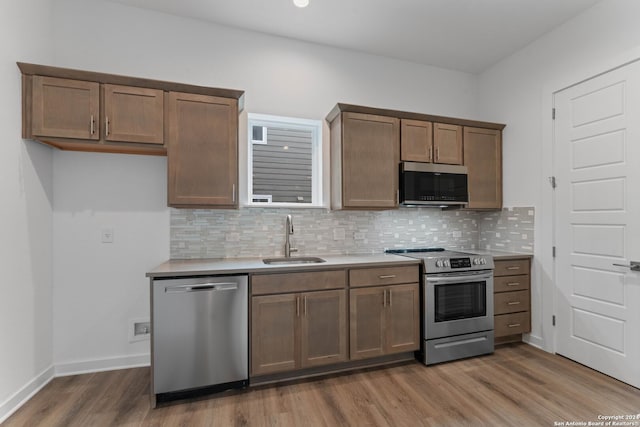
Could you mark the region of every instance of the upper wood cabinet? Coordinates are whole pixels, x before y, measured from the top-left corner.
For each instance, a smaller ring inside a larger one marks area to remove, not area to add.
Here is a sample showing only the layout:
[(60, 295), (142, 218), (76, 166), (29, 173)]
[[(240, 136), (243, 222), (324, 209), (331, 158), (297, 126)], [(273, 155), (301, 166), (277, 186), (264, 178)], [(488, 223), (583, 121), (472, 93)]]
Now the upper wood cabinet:
[(164, 94), (163, 90), (116, 85), (104, 84), (104, 133), (106, 141), (129, 142), (164, 145)]
[(401, 150), (400, 161), (422, 162), (433, 163), (433, 123), (419, 120), (401, 119)]
[(467, 166), (470, 201), (467, 209), (500, 209), (502, 205), (502, 165), (501, 144), (502, 124), (367, 107), (347, 104), (337, 104), (326, 118), (331, 128), (331, 170), (332, 200), (331, 205), (333, 209), (381, 209), (397, 207), (399, 161), (462, 165)]
[(442, 164), (463, 165), (463, 135), (462, 126), (439, 123), (435, 123), (433, 128), (434, 136), (434, 158), (433, 162)]
[(34, 136), (47, 136), (63, 138), (94, 140), (99, 140), (99, 107), (100, 103), (98, 83), (41, 76), (33, 76), (30, 88), (32, 95), (31, 99), (26, 99), (25, 113), (31, 116), (31, 128), (27, 130)]
[(238, 204), (237, 197), (238, 169), (238, 102), (234, 99), (178, 92), (171, 92), (169, 96), (168, 115), (168, 202), (170, 206), (183, 207), (221, 207), (236, 208)]
[(500, 130), (470, 127), (464, 127), (464, 164), (468, 170), (468, 177), (469, 199), (468, 209), (502, 209), (502, 139)]
[(331, 163), (332, 209), (386, 209), (398, 207), (398, 170), (400, 146), (400, 120), (396, 118), (358, 113), (343, 113), (331, 122)]
[[(233, 99), (237, 106), (236, 111), (241, 109), (243, 91), (205, 87), (133, 77), (22, 63), (18, 63), (22, 76), (22, 138), (29, 138), (65, 150), (160, 155), (167, 155), (167, 96), (171, 91)], [(237, 116), (234, 122), (237, 127)]]

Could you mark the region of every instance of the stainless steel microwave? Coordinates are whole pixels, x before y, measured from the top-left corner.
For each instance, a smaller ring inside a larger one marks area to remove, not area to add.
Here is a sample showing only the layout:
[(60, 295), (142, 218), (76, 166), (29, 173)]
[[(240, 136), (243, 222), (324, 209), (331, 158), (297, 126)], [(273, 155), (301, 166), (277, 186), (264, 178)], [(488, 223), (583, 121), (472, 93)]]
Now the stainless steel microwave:
[(446, 207), (455, 206), (465, 206), (469, 201), (467, 168), (463, 166), (412, 162), (401, 162), (400, 167), (400, 204), (405, 205)]

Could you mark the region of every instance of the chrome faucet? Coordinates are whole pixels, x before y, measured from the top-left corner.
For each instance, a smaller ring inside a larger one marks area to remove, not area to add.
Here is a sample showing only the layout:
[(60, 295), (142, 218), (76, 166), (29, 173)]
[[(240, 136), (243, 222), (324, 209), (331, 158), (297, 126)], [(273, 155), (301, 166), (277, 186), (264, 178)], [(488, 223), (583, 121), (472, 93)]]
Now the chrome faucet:
[(299, 250), (296, 248), (291, 248), (290, 235), (294, 234), (294, 229), (291, 215), (286, 215), (285, 234), (285, 240), (284, 253), (285, 251), (284, 257), (291, 257), (291, 252), (296, 252)]

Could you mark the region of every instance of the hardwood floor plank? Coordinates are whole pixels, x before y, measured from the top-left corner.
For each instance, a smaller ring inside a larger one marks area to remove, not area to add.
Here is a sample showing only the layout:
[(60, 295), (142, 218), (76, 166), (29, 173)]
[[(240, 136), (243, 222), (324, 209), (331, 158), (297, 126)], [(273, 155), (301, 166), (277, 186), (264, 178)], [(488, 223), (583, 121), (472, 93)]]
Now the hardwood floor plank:
[(568, 421), (597, 422), (599, 415), (637, 414), (640, 410), (640, 390), (625, 384), (557, 355), (550, 354), (525, 344), (510, 344), (499, 348), (491, 355), (426, 367), (415, 361), (394, 366), (370, 369), (275, 385), (269, 385), (163, 404), (154, 410), (149, 407), (149, 368), (141, 368), (56, 378), (7, 420), (2, 426), (80, 426), (173, 427), (262, 426), (266, 427), (329, 426), (499, 426), (506, 425), (529, 426), (553, 426), (555, 422)]

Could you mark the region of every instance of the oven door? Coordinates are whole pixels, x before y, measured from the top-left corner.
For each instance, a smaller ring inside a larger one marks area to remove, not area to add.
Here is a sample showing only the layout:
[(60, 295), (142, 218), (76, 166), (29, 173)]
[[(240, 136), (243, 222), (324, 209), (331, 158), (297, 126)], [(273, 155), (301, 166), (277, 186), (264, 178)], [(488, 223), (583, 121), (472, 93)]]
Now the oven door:
[(483, 331), (493, 330), (493, 271), (482, 271), (446, 273), (434, 275), (425, 275), (424, 309), (424, 323), (425, 339), (439, 338)]

